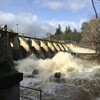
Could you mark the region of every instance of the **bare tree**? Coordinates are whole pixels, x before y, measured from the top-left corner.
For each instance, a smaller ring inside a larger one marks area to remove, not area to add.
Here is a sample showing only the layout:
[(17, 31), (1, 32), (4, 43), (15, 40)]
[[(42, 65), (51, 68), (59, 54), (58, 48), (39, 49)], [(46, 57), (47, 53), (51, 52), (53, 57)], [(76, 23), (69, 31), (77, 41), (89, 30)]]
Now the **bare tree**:
[(97, 54), (100, 54), (100, 19), (94, 19), (90, 20), (88, 23), (87, 21), (87, 25), (86, 23), (84, 27), (83, 26), (82, 35), (82, 42), (86, 44), (87, 45), (91, 46), (91, 48), (95, 50)]

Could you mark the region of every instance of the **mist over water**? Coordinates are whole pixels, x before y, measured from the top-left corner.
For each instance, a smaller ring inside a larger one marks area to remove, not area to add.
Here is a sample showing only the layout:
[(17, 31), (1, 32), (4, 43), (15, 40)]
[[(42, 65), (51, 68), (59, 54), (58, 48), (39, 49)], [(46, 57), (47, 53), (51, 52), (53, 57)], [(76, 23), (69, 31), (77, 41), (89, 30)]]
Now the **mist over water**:
[[(18, 65), (15, 67), (17, 68), (19, 72), (23, 72), (25, 78), (25, 75), (32, 74), (33, 70), (38, 70), (38, 74), (34, 81), (42, 81), (40, 82), (42, 85), (45, 84), (49, 84), (53, 82), (53, 76), (56, 72), (60, 72), (61, 74), (61, 78), (63, 78), (68, 86), (77, 86), (82, 88), (89, 92), (91, 95), (96, 96), (94, 97), (100, 96), (100, 65), (98, 65), (90, 64), (77, 58), (78, 57), (73, 56), (69, 53), (63, 52), (59, 52), (51, 59), (38, 59), (33, 55), (23, 60), (17, 62)], [(30, 81), (33, 79), (28, 79), (28, 81)], [(24, 84), (25, 81), (21, 82)], [(43, 86), (45, 87), (47, 85)], [(56, 84), (55, 82), (54, 84)]]
[(79, 59), (73, 56), (70, 53), (60, 52), (58, 53), (51, 59), (37, 59), (34, 55), (23, 60), (17, 62), (18, 64), (19, 65), (15, 68), (19, 69), (17, 70), (24, 73), (29, 73), (29, 72), (31, 73), (34, 69), (38, 69), (39, 70), (39, 74), (41, 74), (41, 77), (45, 77), (44, 78), (46, 77), (42, 75), (45, 74), (47, 76), (54, 74), (56, 72), (60, 72), (64, 75), (63, 76), (67, 78), (68, 77), (77, 77), (92, 78), (94, 73), (96, 72), (96, 69), (97, 71), (100, 67), (98, 64), (98, 66), (96, 65), (90, 64)]

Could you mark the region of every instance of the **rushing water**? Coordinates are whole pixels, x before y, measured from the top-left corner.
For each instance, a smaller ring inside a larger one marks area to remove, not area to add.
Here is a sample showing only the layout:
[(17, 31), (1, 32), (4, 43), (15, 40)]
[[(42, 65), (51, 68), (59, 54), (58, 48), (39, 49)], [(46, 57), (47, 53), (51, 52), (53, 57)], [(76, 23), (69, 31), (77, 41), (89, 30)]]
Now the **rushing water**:
[[(48, 59), (42, 60), (44, 59), (38, 59), (33, 55), (23, 60), (16, 62), (18, 65), (15, 67), (17, 68), (19, 72), (23, 72), (24, 74), (24, 78), (22, 82), (21, 81), (21, 85), (27, 86), (35, 88), (42, 89), (43, 93), (43, 100), (100, 100), (99, 95), (100, 97), (100, 65), (90, 64), (77, 58), (73, 56), (69, 53), (62, 52), (58, 52), (52, 59)], [(21, 93), (24, 95), (26, 95), (34, 99), (35, 100), (39, 100), (39, 93), (34, 92), (27, 90), (21, 89)], [(59, 72), (61, 73), (61, 77), (59, 79), (54, 77), (55, 73), (59, 73)], [(34, 70), (38, 70), (38, 74), (34, 74), (33, 71)]]

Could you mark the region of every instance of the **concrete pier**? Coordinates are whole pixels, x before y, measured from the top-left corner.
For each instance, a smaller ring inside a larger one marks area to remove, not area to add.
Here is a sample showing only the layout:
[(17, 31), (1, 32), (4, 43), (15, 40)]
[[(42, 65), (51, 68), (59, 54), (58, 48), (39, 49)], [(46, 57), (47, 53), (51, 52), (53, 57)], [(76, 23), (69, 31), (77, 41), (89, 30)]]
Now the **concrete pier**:
[(20, 82), (23, 78), (23, 74), (21, 73), (16, 73), (0, 78), (0, 100), (20, 100), (20, 83), (19, 85)]
[(7, 32), (7, 25), (4, 25), (6, 26), (2, 29), (4, 30), (0, 30), (0, 100), (20, 100), (20, 82), (23, 78), (23, 74), (18, 72), (18, 71), (15, 70), (13, 62), (13, 54), (10, 43), (14, 40), (12, 39), (18, 35), (16, 34), (12, 34), (9, 32)]

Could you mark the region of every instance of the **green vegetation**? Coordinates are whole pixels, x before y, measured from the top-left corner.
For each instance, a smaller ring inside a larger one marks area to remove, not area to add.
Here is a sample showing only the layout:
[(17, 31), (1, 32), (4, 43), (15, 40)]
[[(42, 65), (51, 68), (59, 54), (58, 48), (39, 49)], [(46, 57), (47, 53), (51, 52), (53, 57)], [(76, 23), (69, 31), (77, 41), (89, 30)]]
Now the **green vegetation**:
[(78, 32), (74, 27), (74, 30), (71, 29), (70, 26), (66, 26), (66, 28), (64, 32), (61, 31), (61, 27), (62, 26), (58, 25), (58, 28), (57, 28), (55, 33), (49, 36), (51, 37), (48, 37), (52, 40), (63, 41), (66, 43), (80, 43), (81, 37), (81, 32)]

